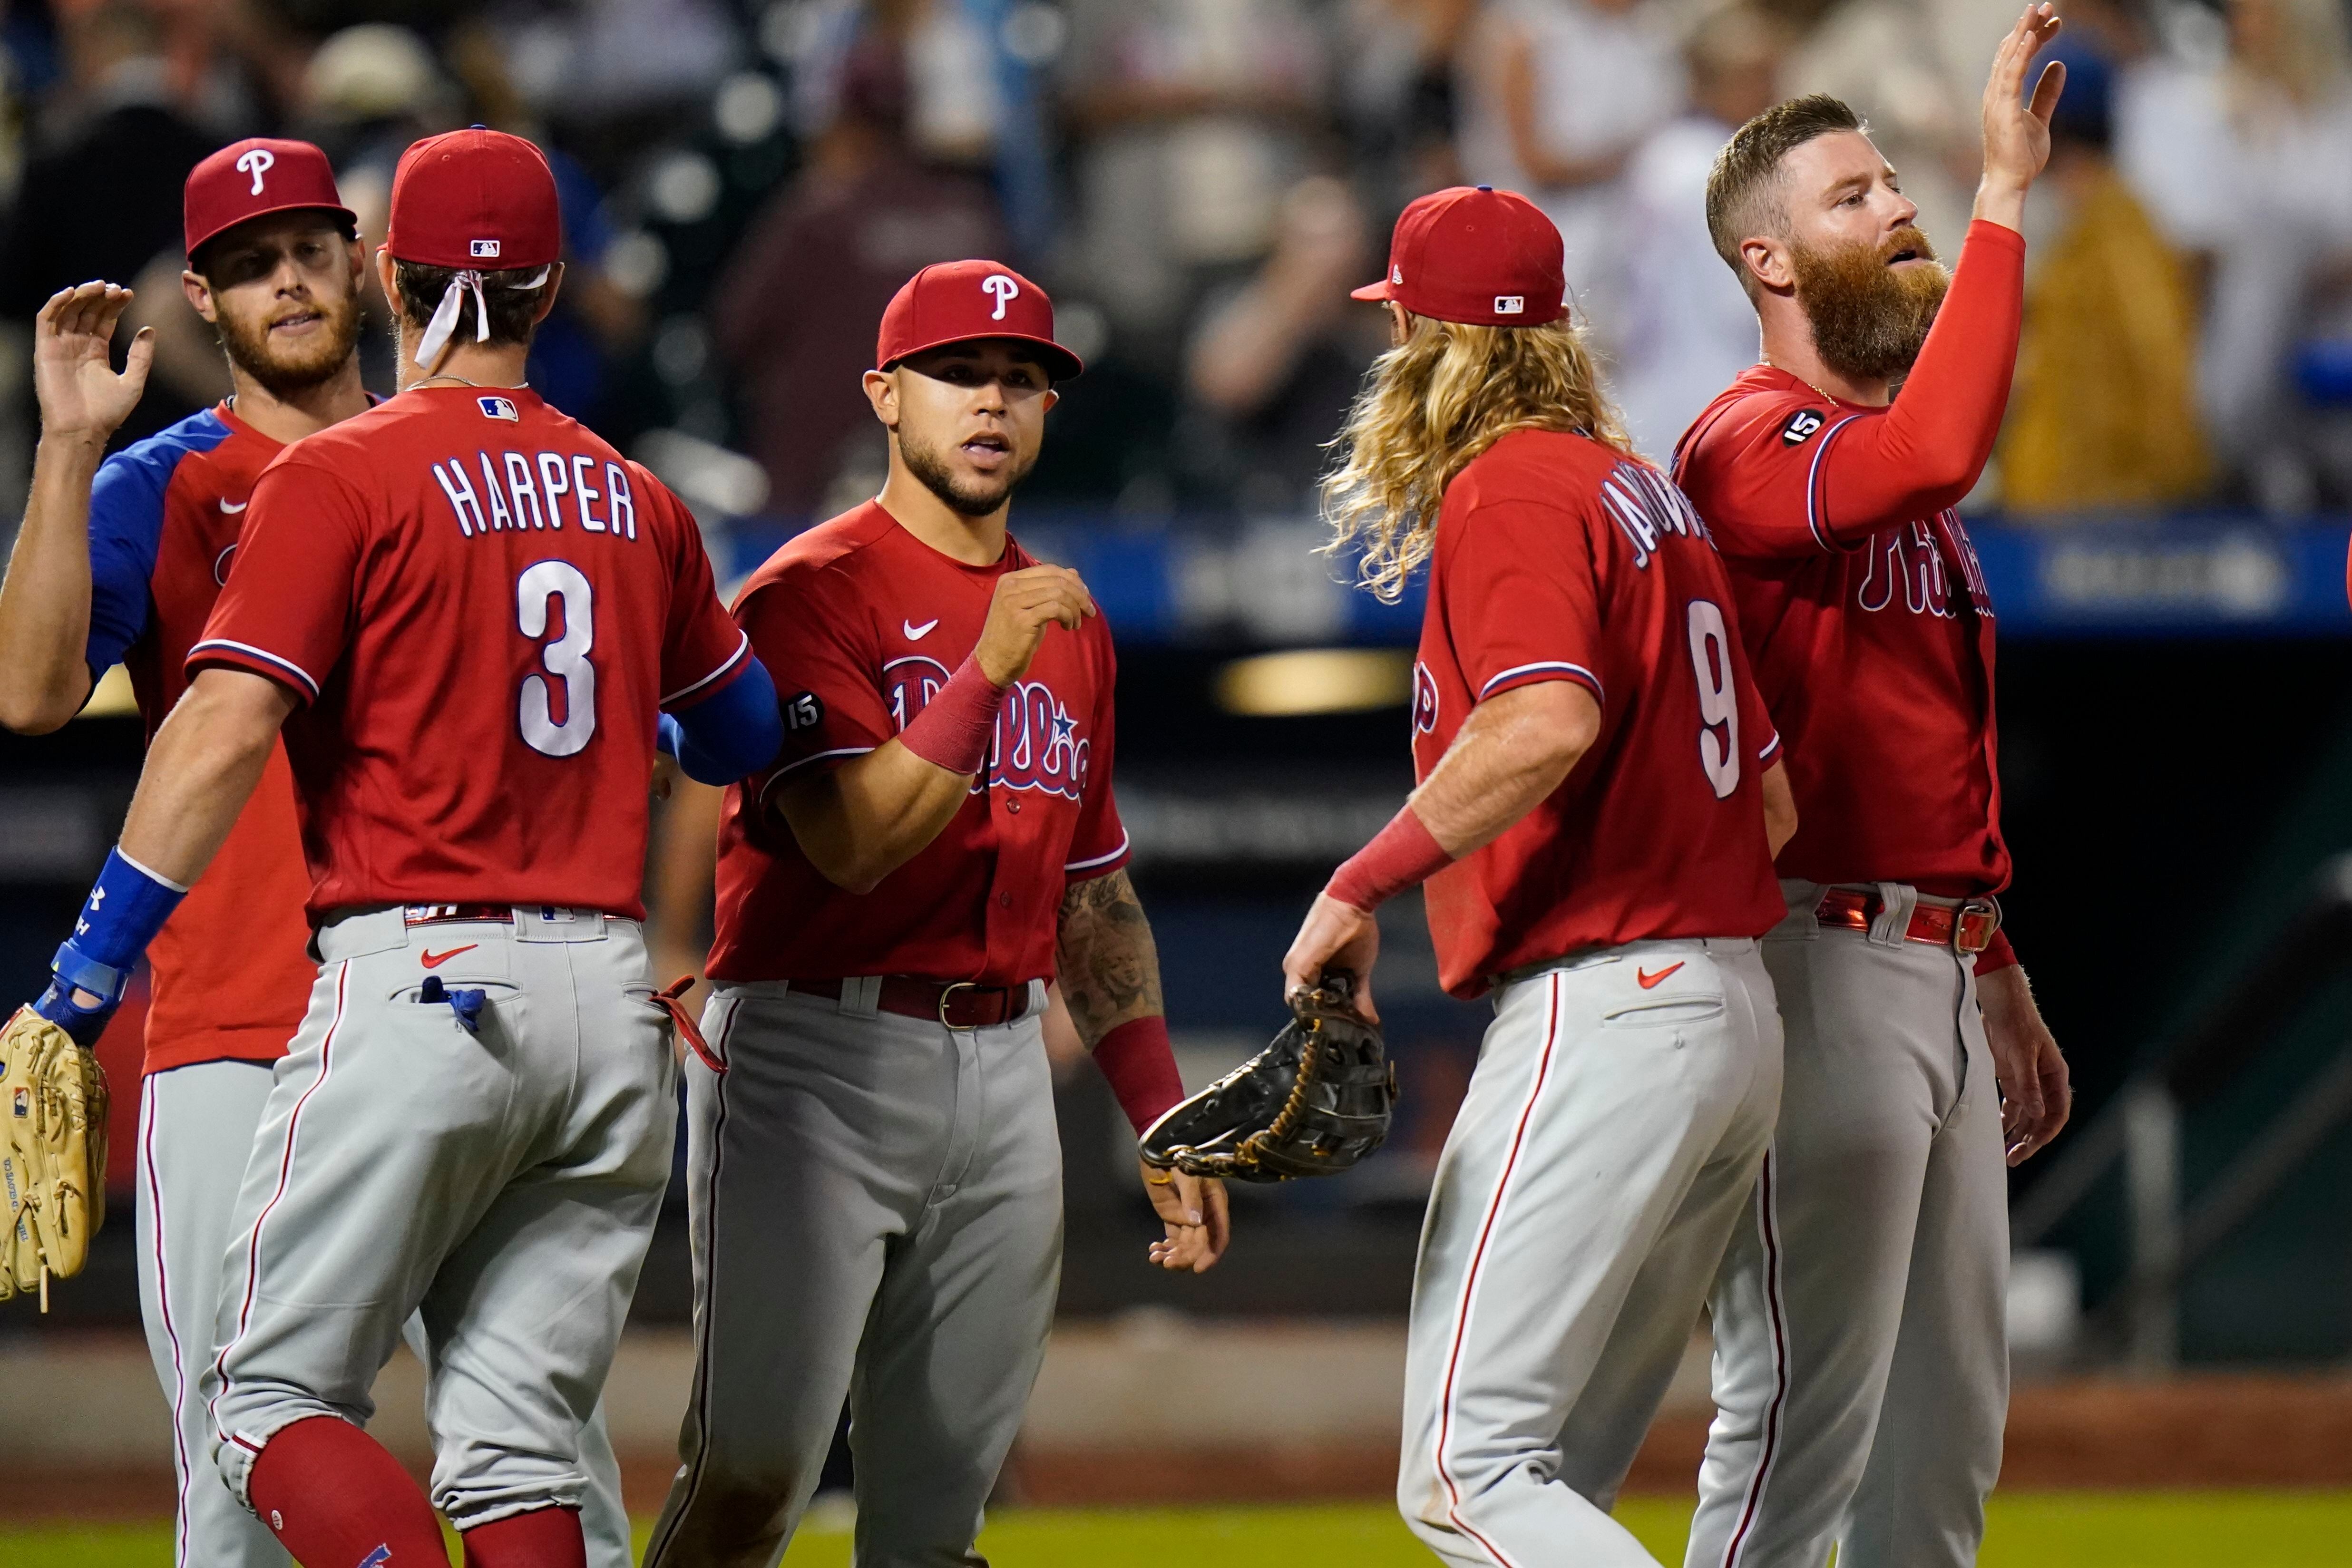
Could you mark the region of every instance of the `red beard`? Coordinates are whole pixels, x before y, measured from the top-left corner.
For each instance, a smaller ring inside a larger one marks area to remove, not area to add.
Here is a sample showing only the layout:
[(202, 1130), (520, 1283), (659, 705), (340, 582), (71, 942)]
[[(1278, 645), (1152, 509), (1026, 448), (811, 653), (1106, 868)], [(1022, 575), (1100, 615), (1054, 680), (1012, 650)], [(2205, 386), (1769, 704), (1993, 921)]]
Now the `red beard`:
[[(1817, 355), (1827, 368), (1852, 381), (1882, 381), (1907, 372), (1921, 350), (1950, 282), (1923, 233), (1907, 225), (1876, 246), (1857, 245), (1822, 251), (1791, 247), (1797, 299), (1811, 324)], [(1893, 267), (1890, 259), (1906, 250), (1929, 265)]]

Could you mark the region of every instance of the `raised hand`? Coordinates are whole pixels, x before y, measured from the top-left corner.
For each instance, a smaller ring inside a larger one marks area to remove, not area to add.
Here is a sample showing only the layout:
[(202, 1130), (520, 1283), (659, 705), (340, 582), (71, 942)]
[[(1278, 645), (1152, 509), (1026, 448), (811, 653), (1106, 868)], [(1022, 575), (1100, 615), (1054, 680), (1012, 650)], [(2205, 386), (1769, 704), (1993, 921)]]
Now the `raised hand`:
[(974, 655), (989, 682), (1002, 688), (1025, 674), (1049, 626), (1058, 624), (1074, 631), (1097, 611), (1086, 586), (1075, 571), (1057, 566), (1038, 566), (1007, 573), (999, 579)]
[(2058, 36), (2063, 23), (2050, 4), (2029, 5), (2000, 46), (1987, 85), (1982, 104), (1983, 171), (1975, 215), (2015, 227), (2021, 217), (2024, 193), (2047, 162), (2051, 150), (2050, 122), (2065, 82), (2063, 63), (2050, 61), (2036, 78), (2029, 99), (2026, 90), (2027, 78), (2040, 51)]
[(44, 435), (103, 444), (134, 408), (143, 391), (155, 347), (152, 328), (141, 328), (129, 348), (125, 371), (118, 374), (111, 367), (110, 346), (116, 324), (133, 298), (131, 288), (94, 280), (53, 295), (37, 317), (34, 355), (35, 382)]

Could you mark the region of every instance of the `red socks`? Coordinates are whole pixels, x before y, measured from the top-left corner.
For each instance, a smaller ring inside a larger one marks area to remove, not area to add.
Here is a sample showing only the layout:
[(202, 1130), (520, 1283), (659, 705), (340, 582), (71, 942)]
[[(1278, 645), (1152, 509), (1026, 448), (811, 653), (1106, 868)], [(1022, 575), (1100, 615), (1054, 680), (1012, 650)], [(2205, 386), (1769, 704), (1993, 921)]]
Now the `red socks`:
[[(315, 1416), (297, 1422), (274, 1434), (253, 1462), (247, 1490), (256, 1511), (302, 1568), (449, 1568), (439, 1521), (423, 1491), (388, 1451), (357, 1427), (336, 1416)], [(467, 1568), (585, 1568), (584, 1542), (577, 1510), (552, 1506), (505, 1518), (462, 1533)]]
[(269, 1437), (252, 1465), (247, 1490), (256, 1512), (301, 1568), (448, 1568), (439, 1521), (424, 1492), (388, 1451), (359, 1427), (337, 1416), (305, 1417)]
[(585, 1568), (584, 1542), (577, 1509), (549, 1507), (507, 1517), (462, 1532), (465, 1568)]

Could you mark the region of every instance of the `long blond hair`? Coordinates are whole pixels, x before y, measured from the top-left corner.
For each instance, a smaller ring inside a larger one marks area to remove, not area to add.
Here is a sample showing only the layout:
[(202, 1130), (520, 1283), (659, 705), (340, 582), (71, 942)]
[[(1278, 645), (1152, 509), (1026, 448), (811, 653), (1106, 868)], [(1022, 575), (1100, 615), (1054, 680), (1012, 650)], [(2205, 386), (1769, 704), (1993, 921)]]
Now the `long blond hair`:
[(1359, 583), (1384, 601), (1397, 600), (1412, 571), (1429, 557), (1443, 495), (1454, 476), (1503, 436), (1522, 429), (1574, 431), (1630, 455), (1631, 446), (1617, 412), (1602, 393), (1582, 329), (1566, 317), (1533, 327), (1490, 327), (1416, 318), (1406, 341), (1375, 361), (1339, 434), (1330, 444), (1341, 456), (1320, 487), (1333, 531), (1326, 554), (1360, 549)]

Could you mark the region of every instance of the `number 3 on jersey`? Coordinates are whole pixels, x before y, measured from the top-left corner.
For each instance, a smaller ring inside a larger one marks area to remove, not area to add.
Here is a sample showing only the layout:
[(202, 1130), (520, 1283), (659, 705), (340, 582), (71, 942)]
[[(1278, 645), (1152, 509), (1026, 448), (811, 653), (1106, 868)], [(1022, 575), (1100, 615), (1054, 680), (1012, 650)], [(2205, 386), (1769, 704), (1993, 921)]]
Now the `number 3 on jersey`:
[(551, 600), (561, 601), (562, 634), (541, 645), (541, 659), (547, 674), (563, 682), (562, 720), (555, 721), (549, 678), (535, 672), (523, 679), (520, 692), (519, 726), (524, 741), (540, 753), (557, 758), (574, 756), (586, 747), (595, 729), (595, 671), (587, 655), (593, 641), (593, 587), (579, 569), (566, 561), (551, 559), (537, 562), (521, 572), (517, 584), (518, 629), (525, 638), (537, 642), (548, 636)]
[(1699, 759), (1717, 799), (1727, 799), (1737, 789), (1740, 775), (1738, 717), (1728, 636), (1722, 610), (1711, 601), (1693, 600), (1687, 607), (1688, 643), (1696, 677), (1702, 726), (1698, 737)]

